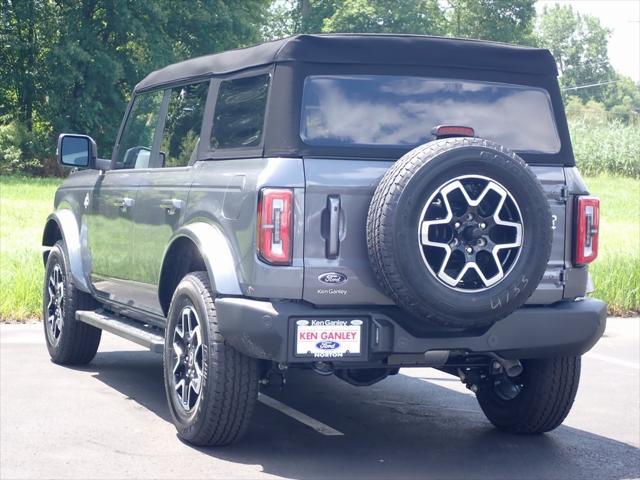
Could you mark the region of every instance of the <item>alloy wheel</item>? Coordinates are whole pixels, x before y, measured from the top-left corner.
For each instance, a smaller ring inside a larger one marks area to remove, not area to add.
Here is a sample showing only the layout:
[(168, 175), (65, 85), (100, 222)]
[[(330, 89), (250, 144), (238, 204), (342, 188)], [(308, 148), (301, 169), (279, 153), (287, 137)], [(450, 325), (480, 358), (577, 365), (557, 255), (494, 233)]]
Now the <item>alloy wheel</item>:
[(64, 276), (60, 264), (56, 263), (52, 269), (47, 280), (47, 331), (50, 341), (54, 346), (58, 343), (62, 330), (64, 322), (64, 317), (63, 317), (65, 297), (64, 284)]
[(436, 189), (424, 206), (418, 225), (418, 239), (423, 261), (432, 275), (449, 288), (464, 292), (476, 292), (485, 290), (501, 282), (516, 264), (523, 244), (523, 222), (519, 206), (509, 191), (492, 178), (476, 175), (466, 175), (449, 180)]
[(194, 307), (189, 305), (182, 309), (174, 331), (173, 340), (173, 350), (174, 354), (172, 359), (173, 385), (174, 391), (181, 406), (187, 412), (192, 411), (197, 405), (201, 396), (203, 376), (203, 345), (201, 325), (199, 317)]

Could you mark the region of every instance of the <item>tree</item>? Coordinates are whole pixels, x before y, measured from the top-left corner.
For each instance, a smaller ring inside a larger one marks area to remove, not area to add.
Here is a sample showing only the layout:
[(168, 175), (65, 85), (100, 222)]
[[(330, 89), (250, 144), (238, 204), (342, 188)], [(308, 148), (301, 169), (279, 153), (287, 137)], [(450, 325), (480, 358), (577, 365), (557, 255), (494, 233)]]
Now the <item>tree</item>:
[(37, 74), (39, 65), (42, 60), (42, 55), (54, 32), (48, 15), (49, 5), (45, 2), (33, 0), (24, 0), (20, 1), (2, 0), (0, 11), (0, 114), (13, 113), (16, 119), (23, 124), (30, 132), (33, 127), (34, 104), (37, 100), (37, 93), (41, 85), (41, 80)]
[(632, 79), (620, 74), (616, 74), (614, 83), (605, 86), (603, 94), (605, 106), (613, 111), (620, 116), (622, 120), (627, 120), (632, 116), (638, 117), (640, 113), (640, 84), (635, 84)]
[[(265, 30), (268, 38), (277, 38), (298, 33), (330, 33), (334, 32), (357, 33), (403, 33), (426, 34), (444, 34), (444, 17), (437, 0), (289, 0), (284, 2), (275, 0), (271, 10), (272, 15), (270, 27)], [(273, 28), (277, 25), (285, 26), (284, 30)]]
[[(0, 116), (3, 124), (14, 123), (13, 130), (22, 132), (26, 129), (29, 135), (21, 135), (19, 148), (25, 161), (32, 156), (53, 156), (55, 134), (63, 131), (88, 133), (95, 137), (102, 156), (108, 155), (127, 101), (135, 84), (150, 71), (182, 59), (222, 50), (244, 46), (261, 40), (260, 27), (264, 22), (270, 0), (156, 0), (152, 2), (121, 0), (0, 0)], [(3, 142), (0, 151), (11, 151)]]
[(444, 17), (437, 0), (345, 0), (333, 13), (330, 17), (323, 19), (322, 32), (359, 32), (382, 33), (403, 33), (441, 35), (445, 33)]
[(597, 18), (575, 12), (570, 5), (562, 6), (557, 4), (550, 8), (545, 8), (538, 24), (538, 31), (539, 43), (550, 50), (556, 60), (560, 74), (560, 80), (561, 86), (580, 98), (584, 102), (591, 99), (603, 102), (605, 88), (586, 88), (574, 89), (578, 87), (610, 81), (614, 78), (614, 72), (609, 62), (607, 49), (610, 30), (602, 26)]
[(445, 4), (448, 33), (456, 37), (481, 39), (528, 45), (534, 42), (533, 34), (535, 15), (535, 0), (447, 0)]
[(437, 0), (289, 0), (285, 1), (277, 0), (271, 6), (271, 20), (265, 31), (266, 38), (280, 38), (298, 33), (330, 33), (334, 32), (357, 33), (403, 33), (444, 34), (444, 18)]
[[(533, 24), (535, 16), (534, 0), (445, 0), (276, 0), (271, 7), (272, 20), (265, 32), (268, 38), (277, 38), (296, 33), (342, 32), (383, 33), (400, 33), (442, 35), (493, 40), (530, 45), (533, 41)], [(278, 30), (278, 26), (285, 26), (284, 30)]]

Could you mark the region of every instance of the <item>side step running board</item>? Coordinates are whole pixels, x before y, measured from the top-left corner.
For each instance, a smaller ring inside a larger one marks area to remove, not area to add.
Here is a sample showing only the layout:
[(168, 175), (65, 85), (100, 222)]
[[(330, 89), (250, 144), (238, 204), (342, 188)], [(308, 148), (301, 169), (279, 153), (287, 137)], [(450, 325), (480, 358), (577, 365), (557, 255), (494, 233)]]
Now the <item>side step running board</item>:
[(114, 314), (100, 309), (93, 311), (76, 311), (76, 319), (134, 342), (148, 348), (155, 353), (162, 353), (164, 346), (164, 338), (162, 330)]

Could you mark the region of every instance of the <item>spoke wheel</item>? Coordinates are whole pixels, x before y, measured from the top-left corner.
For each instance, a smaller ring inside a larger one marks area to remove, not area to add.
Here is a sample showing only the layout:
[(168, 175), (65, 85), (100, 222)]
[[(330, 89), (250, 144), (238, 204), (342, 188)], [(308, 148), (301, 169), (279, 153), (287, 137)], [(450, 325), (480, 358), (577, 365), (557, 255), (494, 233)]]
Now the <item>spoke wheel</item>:
[(57, 344), (60, 338), (64, 322), (64, 306), (65, 298), (64, 275), (60, 264), (56, 263), (53, 267), (47, 279), (46, 290), (46, 311), (47, 333), (52, 344)]
[(418, 226), (418, 240), (421, 248), (422, 258), (430, 273), (449, 288), (463, 292), (479, 292), (498, 284), (506, 277), (517, 261), (523, 242), (523, 224), (519, 206), (507, 189), (491, 178), (477, 175), (465, 175), (453, 179), (441, 185), (434, 192), (423, 207)]
[(81, 365), (89, 363), (95, 356), (99, 345), (102, 331), (95, 327), (76, 320), (76, 312), (80, 310), (94, 310), (98, 308), (98, 304), (89, 293), (80, 291), (75, 287), (66, 256), (63, 241), (58, 241), (50, 250), (46, 261), (43, 288), (42, 316), (46, 345), (53, 362), (60, 364), (75, 365)]
[(220, 334), (213, 292), (207, 272), (191, 272), (182, 279), (174, 292), (168, 314), (163, 359), (163, 374), (169, 409), (175, 426), (181, 438), (192, 444), (202, 446), (227, 445), (235, 442), (242, 437), (248, 426), (257, 399), (259, 372), (257, 360), (244, 355), (232, 347)]
[(200, 320), (194, 306), (188, 305), (182, 309), (173, 337), (173, 350), (174, 354), (172, 362), (173, 380), (173, 388), (181, 406), (187, 412), (192, 411), (197, 405), (201, 395), (203, 370), (203, 344)]

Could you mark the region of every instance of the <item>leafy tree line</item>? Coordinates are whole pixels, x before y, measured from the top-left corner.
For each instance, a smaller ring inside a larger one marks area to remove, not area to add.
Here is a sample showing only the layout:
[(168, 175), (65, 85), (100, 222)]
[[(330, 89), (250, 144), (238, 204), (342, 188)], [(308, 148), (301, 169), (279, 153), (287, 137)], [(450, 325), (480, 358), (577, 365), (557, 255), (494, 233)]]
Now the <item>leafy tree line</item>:
[(263, 39), (260, 30), (270, 5), (269, 0), (84, 0), (0, 0), (0, 166), (4, 171), (23, 170), (41, 173), (54, 163), (43, 164), (41, 159), (51, 159), (55, 151), (55, 136), (60, 132), (90, 133), (97, 141), (101, 156), (109, 156), (125, 105), (135, 84), (150, 71), (182, 59), (255, 43)]
[[(133, 87), (148, 72), (179, 60), (299, 33), (348, 32), (412, 33), (485, 39), (550, 48), (556, 57), (566, 95), (576, 106), (591, 102), (624, 118), (631, 117), (640, 107), (640, 90), (631, 80), (618, 76), (609, 63), (607, 53), (608, 30), (592, 17), (579, 15), (568, 6), (553, 6), (536, 19), (535, 0), (299, 0), (0, 0), (0, 172), (24, 171), (43, 174), (54, 172), (55, 137), (59, 131), (89, 133), (97, 140), (101, 156), (108, 156), (125, 106)], [(596, 83), (604, 85), (586, 88), (582, 86)]]

